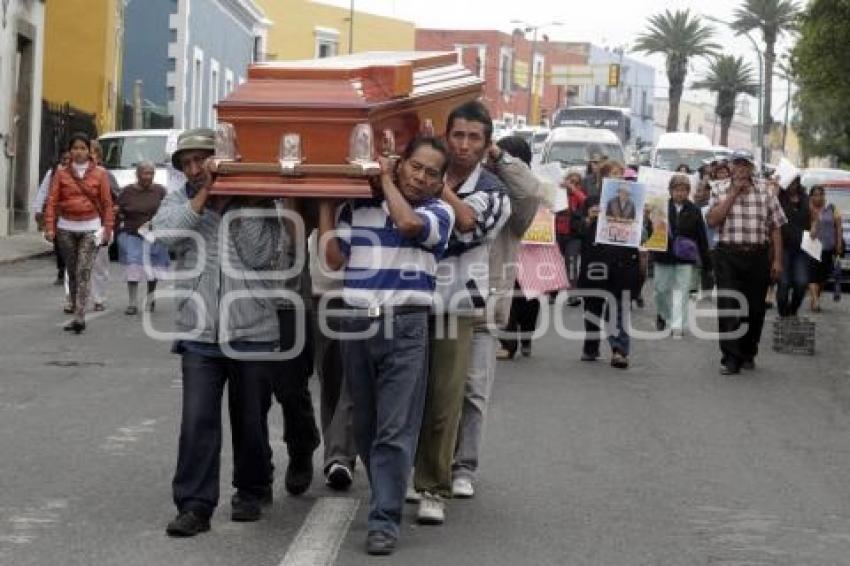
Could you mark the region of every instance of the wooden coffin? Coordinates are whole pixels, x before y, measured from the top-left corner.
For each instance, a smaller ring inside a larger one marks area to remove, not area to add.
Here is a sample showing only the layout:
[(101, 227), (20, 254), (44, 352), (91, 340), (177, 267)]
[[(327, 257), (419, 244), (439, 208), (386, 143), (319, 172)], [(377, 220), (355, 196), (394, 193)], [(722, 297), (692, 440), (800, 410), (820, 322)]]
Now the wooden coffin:
[[(357, 124), (370, 124), (373, 134), (373, 155), (385, 150), (385, 130), (391, 131), (399, 152), (430, 121), (437, 135), (444, 133), (447, 116), (455, 106), (482, 96), (483, 81), (458, 63), (456, 53), (413, 52), (409, 53), (375, 52), (306, 61), (260, 63), (250, 67), (247, 81), (217, 105), (219, 123), (231, 124), (235, 133), (238, 157), (219, 161), (217, 178), (213, 187), (213, 194), (260, 196), (352, 198), (370, 196), (369, 179), (379, 172), (373, 157), (352, 162), (350, 158), (350, 137)], [(281, 137), (288, 134), (300, 135), (301, 162), (280, 162)]]

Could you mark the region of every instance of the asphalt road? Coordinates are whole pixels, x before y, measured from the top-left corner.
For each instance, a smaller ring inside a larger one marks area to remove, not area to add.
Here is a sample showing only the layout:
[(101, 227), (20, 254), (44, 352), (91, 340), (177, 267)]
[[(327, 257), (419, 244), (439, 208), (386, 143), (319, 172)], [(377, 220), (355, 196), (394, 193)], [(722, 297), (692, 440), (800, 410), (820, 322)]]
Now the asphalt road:
[[(62, 332), (61, 296), (51, 284), (50, 261), (36, 260), (0, 269), (0, 565), (236, 565), (320, 564), (335, 552), (334, 537), (342, 538), (335, 564), (546, 565), (647, 566), (850, 565), (850, 373), (848, 295), (841, 304), (824, 301), (827, 310), (818, 316), (818, 353), (813, 357), (774, 354), (765, 339), (757, 371), (728, 378), (717, 374), (717, 345), (688, 336), (684, 340), (636, 341), (629, 371), (615, 371), (604, 362), (579, 363), (580, 344), (549, 333), (535, 343), (532, 357), (499, 364), (476, 499), (450, 503), (444, 527), (416, 527), (410, 506), (397, 553), (390, 559), (372, 560), (363, 553), (367, 489), (362, 471), (358, 469), (353, 490), (340, 499), (317, 478), (304, 497), (287, 497), (279, 484), (274, 505), (260, 523), (240, 524), (229, 522), (230, 448), (223, 455), (222, 503), (210, 533), (188, 540), (169, 540), (162, 530), (174, 512), (170, 499), (170, 482), (175, 460), (180, 401), (178, 361), (165, 344), (147, 338), (139, 321), (123, 316), (124, 290), (115, 264), (108, 312), (91, 318), (88, 332), (78, 338)], [(649, 329), (654, 314), (650, 308), (634, 312), (637, 326)], [(171, 314), (164, 302), (153, 319), (158, 327), (167, 330)], [(578, 328), (578, 309), (565, 309), (568, 327)], [(277, 469), (285, 469), (285, 454), (279, 442), (275, 444)], [(276, 411), (271, 426), (279, 438), (282, 420)]]

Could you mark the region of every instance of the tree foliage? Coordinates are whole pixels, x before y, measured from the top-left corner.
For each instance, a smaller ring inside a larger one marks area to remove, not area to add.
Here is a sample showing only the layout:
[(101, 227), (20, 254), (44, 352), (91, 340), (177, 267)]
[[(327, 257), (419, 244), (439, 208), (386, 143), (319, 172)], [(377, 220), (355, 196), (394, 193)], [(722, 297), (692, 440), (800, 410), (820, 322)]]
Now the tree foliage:
[(799, 89), (794, 99), (798, 110), (795, 126), (800, 136), (805, 156), (821, 156), (834, 155), (843, 163), (850, 163), (850, 68), (850, 59), (846, 55), (847, 45), (850, 45), (850, 3), (846, 0), (813, 0), (801, 16), (799, 24), (800, 37), (792, 53), (792, 70)]
[(702, 80), (695, 82), (692, 87), (706, 89), (717, 93), (717, 103), (715, 111), (721, 122), (721, 132), (720, 141), (721, 145), (728, 145), (728, 132), (735, 114), (737, 95), (742, 94), (748, 94), (754, 96), (758, 95), (758, 85), (753, 78), (753, 69), (749, 64), (744, 62), (743, 58), (730, 55), (719, 55), (710, 62), (707, 74)]
[(678, 10), (674, 12), (666, 11), (648, 18), (648, 30), (637, 38), (634, 49), (649, 54), (663, 54), (666, 58), (666, 68), (669, 85), (669, 109), (667, 131), (677, 131), (679, 107), (687, 73), (689, 60), (694, 57), (713, 55), (721, 47), (711, 41), (714, 31), (710, 26), (703, 25), (698, 17), (692, 16), (689, 10)]

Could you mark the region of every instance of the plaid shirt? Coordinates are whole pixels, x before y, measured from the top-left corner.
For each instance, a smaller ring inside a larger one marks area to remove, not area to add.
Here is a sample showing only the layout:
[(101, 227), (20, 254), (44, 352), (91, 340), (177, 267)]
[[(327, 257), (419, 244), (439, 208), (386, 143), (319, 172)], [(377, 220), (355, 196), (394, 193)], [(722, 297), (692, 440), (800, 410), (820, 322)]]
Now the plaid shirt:
[[(745, 192), (739, 193), (728, 214), (718, 228), (719, 243), (728, 244), (761, 245), (769, 242), (771, 231), (775, 228), (780, 227), (788, 221), (777, 198), (765, 188), (755, 185)], [(712, 189), (708, 209), (711, 210), (727, 198), (731, 189), (731, 183)]]

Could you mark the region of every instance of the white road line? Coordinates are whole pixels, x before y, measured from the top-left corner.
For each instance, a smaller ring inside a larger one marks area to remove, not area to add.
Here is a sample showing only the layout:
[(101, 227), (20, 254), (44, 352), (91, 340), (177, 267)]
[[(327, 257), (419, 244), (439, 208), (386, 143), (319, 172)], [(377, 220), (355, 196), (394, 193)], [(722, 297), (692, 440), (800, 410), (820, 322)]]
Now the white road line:
[(305, 521), (280, 564), (280, 566), (333, 566), (340, 547), (359, 506), (359, 500), (351, 498), (321, 498), (313, 506)]

